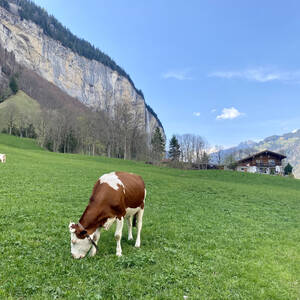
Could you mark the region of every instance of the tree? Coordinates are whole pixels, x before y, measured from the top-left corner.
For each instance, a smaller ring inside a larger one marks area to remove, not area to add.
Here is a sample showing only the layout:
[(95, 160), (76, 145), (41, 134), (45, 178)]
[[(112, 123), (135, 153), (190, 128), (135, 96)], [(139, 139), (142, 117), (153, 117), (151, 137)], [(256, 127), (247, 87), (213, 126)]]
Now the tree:
[(8, 109), (6, 116), (7, 124), (7, 130), (8, 134), (12, 135), (13, 133), (13, 129), (15, 126), (17, 110), (15, 104), (12, 104)]
[(165, 142), (160, 130), (157, 126), (156, 128), (151, 141), (152, 151), (152, 155), (155, 160), (161, 160), (165, 152)]
[(192, 164), (190, 163), (195, 163), (199, 164), (201, 160), (201, 157), (203, 154), (206, 144), (204, 140), (201, 136), (192, 134), (185, 134), (181, 135), (177, 135), (176, 137), (180, 146), (181, 156), (180, 160), (187, 163)]
[(207, 167), (209, 163), (210, 158), (206, 151), (204, 151), (201, 156), (201, 160), (202, 168), (208, 169), (207, 168)]
[(229, 154), (225, 159), (225, 164), (229, 169), (234, 170), (236, 169), (237, 165), (237, 163), (233, 154)]
[(9, 10), (9, 3), (5, 0), (0, 0), (0, 6), (1, 6), (7, 10)]
[(285, 167), (284, 170), (284, 174), (287, 175), (291, 175), (292, 173), (293, 168), (290, 164), (289, 162)]
[(17, 82), (15, 76), (12, 76), (10, 80), (9, 86), (10, 88), (14, 95), (15, 94), (19, 91), (17, 90), (19, 90)]
[(217, 151), (216, 154), (217, 165), (218, 164), (220, 166), (223, 160), (223, 155), (224, 157), (223, 152), (223, 146), (219, 145), (215, 145), (217, 146), (215, 147)]
[(180, 157), (180, 146), (176, 137), (173, 135), (169, 143), (169, 156), (172, 161), (178, 161)]

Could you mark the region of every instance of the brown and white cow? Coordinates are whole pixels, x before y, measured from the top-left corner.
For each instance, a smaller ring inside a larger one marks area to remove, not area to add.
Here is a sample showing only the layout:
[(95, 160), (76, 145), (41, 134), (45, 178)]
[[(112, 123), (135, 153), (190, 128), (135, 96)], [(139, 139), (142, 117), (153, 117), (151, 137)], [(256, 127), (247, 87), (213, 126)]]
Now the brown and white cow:
[(135, 214), (137, 217), (137, 235), (135, 247), (140, 247), (141, 242), (140, 239), (144, 209), (144, 204), (146, 193), (144, 182), (141, 177), (135, 174), (123, 172), (113, 172), (101, 176), (94, 186), (92, 194), (89, 203), (77, 224), (73, 223), (68, 224), (71, 235), (71, 254), (76, 259), (85, 257), (91, 247), (90, 256), (94, 256), (97, 251), (97, 244), (100, 237), (100, 231), (102, 227), (107, 231), (116, 220), (116, 225), (115, 238), (117, 242), (116, 255), (122, 256), (121, 241), (124, 217), (127, 219), (128, 227), (128, 240), (132, 240), (132, 219)]
[(0, 162), (5, 163), (6, 161), (6, 155), (4, 154), (0, 154)]

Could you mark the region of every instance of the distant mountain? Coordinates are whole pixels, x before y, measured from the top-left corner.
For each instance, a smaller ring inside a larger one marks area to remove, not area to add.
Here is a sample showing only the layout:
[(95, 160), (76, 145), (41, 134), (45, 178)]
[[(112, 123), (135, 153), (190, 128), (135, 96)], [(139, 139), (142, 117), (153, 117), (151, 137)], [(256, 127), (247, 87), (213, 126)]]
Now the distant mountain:
[[(223, 159), (228, 155), (233, 154), (236, 159), (240, 159), (249, 155), (250, 154), (267, 149), (272, 151), (281, 153), (287, 156), (286, 161), (290, 163), (294, 167), (293, 172), (296, 178), (300, 178), (300, 129), (281, 135), (275, 135), (268, 137), (263, 140), (259, 142), (248, 141), (240, 143), (238, 146), (229, 148), (221, 151), (221, 155)], [(213, 156), (214, 161), (217, 155), (216, 152)]]
[(232, 154), (238, 159), (242, 158), (245, 156), (249, 155), (250, 153), (255, 152), (255, 147), (257, 143), (253, 141), (249, 140), (247, 141), (242, 142), (236, 146), (225, 149), (219, 150), (219, 152), (217, 148), (212, 148), (210, 152), (211, 161), (214, 163), (218, 163), (218, 161), (220, 158), (222, 162), (227, 156), (228, 156)]
[(249, 140), (245, 142), (241, 142), (238, 146), (237, 145), (238, 149), (246, 149), (250, 147), (250, 148), (254, 146), (255, 146), (256, 143), (253, 141)]

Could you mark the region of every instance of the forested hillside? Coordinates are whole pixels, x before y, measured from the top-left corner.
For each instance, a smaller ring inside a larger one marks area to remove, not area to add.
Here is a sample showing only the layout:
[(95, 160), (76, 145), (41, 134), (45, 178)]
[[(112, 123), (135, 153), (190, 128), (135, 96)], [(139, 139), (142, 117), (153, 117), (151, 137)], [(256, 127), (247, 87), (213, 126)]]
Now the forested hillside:
[[(30, 137), (36, 137), (40, 145), (51, 151), (57, 152), (82, 153), (93, 155), (105, 155), (112, 157), (131, 159), (151, 159), (151, 155), (146, 134), (142, 129), (140, 115), (131, 111), (126, 103), (117, 105), (113, 119), (107, 112), (101, 110), (92, 111), (75, 99), (62, 92), (59, 88), (42, 78), (32, 71), (17, 63), (13, 54), (3, 49), (0, 44), (0, 66), (2, 66), (0, 93), (2, 97), (0, 103), (0, 131), (19, 136)], [(15, 95), (11, 89), (9, 83), (15, 77), (19, 92)]]
[[(36, 137), (41, 146), (55, 152), (83, 153), (93, 155), (105, 155), (117, 158), (150, 160), (154, 159), (151, 142), (152, 136), (158, 126), (163, 137), (163, 127), (156, 114), (143, 98), (141, 93), (137, 93), (129, 77), (108, 57), (85, 41), (78, 39), (54, 18), (30, 1), (24, 0), (0, 1), (0, 103), (3, 102), (2, 107), (9, 107), (9, 113), (2, 112), (3, 117), (0, 127), (0, 131), (27, 137)], [(31, 119), (31, 114), (19, 113), (16, 106), (6, 104), (15, 102), (15, 96), (22, 101), (28, 97), (39, 103), (40, 111), (38, 118)], [(18, 91), (23, 97), (18, 97)]]

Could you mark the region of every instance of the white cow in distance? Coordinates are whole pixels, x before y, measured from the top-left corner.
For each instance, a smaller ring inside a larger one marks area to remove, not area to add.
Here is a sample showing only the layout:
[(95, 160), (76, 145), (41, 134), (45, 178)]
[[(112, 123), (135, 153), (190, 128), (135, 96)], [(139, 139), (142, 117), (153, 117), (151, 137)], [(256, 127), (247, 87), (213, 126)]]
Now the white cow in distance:
[(0, 154), (0, 162), (5, 163), (6, 161), (6, 155), (4, 154)]

